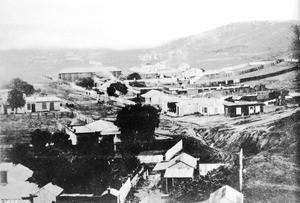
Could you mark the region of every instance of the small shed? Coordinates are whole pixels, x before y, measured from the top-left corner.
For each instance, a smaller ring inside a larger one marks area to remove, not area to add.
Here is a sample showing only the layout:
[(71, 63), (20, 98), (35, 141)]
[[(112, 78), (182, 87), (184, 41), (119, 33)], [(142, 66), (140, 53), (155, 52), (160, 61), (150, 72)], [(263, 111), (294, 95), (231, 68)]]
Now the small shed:
[[(158, 99), (155, 99), (154, 98), (154, 97), (157, 98), (160, 96), (158, 95), (164, 94), (160, 91), (156, 90), (150, 90), (150, 91), (140, 96), (143, 97), (145, 100), (145, 104), (159, 104)], [(153, 102), (153, 98), (154, 100)]]
[(142, 163), (158, 163), (162, 161), (163, 161), (164, 157), (164, 155), (165, 151), (163, 150), (152, 150), (150, 151), (144, 151), (138, 154), (137, 157), (141, 164)]
[(224, 108), (225, 116), (231, 117), (235, 117), (245, 115), (249, 115), (258, 114), (263, 112), (263, 107), (264, 103), (260, 102), (228, 102), (226, 101), (222, 104), (224, 104)]

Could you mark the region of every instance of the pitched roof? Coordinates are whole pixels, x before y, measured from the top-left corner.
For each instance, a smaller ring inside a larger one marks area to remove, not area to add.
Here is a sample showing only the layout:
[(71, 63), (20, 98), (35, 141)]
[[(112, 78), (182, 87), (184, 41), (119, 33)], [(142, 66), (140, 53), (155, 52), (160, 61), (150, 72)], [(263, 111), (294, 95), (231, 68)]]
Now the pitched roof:
[(119, 190), (112, 188), (106, 188), (108, 189), (104, 191), (101, 195), (102, 196), (107, 195), (105, 194), (110, 194), (116, 196), (118, 196), (120, 194)]
[(171, 166), (178, 162), (182, 162), (188, 165), (193, 168), (196, 168), (197, 163), (197, 159), (188, 154), (183, 152), (184, 153), (182, 153), (170, 161), (171, 162)]
[(33, 171), (26, 167), (20, 164), (18, 164), (10, 170), (8, 172), (8, 176), (12, 177), (17, 180), (21, 181), (25, 181), (32, 176), (33, 172)]
[(57, 196), (62, 193), (63, 189), (60, 187), (56, 185), (53, 185), (51, 182), (47, 184), (40, 189), (37, 193), (42, 190), (46, 190), (53, 194), (53, 195)]
[(141, 96), (145, 98), (150, 98), (158, 94), (164, 94), (160, 91), (155, 90), (151, 90), (146, 93), (141, 95)]
[[(35, 194), (38, 190), (38, 186), (36, 184), (25, 181), (16, 181), (18, 182), (9, 183), (5, 185), (0, 185), (0, 199), (16, 199), (21, 200), (22, 197), (27, 197), (31, 194)], [(29, 200), (27, 201), (23, 201), (25, 202), (29, 202)]]
[(107, 132), (120, 131), (118, 130), (120, 129), (111, 122), (102, 120), (98, 120), (96, 121), (95, 121), (86, 125), (86, 127), (92, 130), (92, 131), (99, 132)]
[(167, 168), (164, 175), (165, 178), (193, 178), (194, 172), (194, 168)]
[[(166, 169), (171, 167), (175, 165), (180, 162), (182, 162), (186, 165), (191, 168), (196, 168), (197, 163), (197, 159), (185, 153), (181, 153), (181, 154), (175, 157), (168, 162), (163, 162), (156, 164), (156, 165), (153, 170), (154, 171), (159, 171), (166, 170)], [(179, 168), (179, 165), (178, 166)]]
[(76, 133), (90, 133), (99, 132), (103, 135), (110, 134), (119, 134), (119, 128), (112, 123), (112, 122), (102, 120), (98, 120), (93, 122), (92, 122), (84, 126), (75, 126), (72, 128), (76, 130), (75, 134)]

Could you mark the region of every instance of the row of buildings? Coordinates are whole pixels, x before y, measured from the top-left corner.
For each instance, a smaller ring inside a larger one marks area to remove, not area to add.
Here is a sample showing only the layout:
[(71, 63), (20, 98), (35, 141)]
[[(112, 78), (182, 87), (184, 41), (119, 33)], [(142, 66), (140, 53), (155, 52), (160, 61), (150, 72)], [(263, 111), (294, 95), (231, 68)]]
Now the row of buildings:
[(240, 101), (232, 102), (226, 101), (226, 97), (217, 98), (215, 97), (209, 97), (205, 96), (193, 98), (189, 97), (180, 97), (173, 95), (165, 94), (164, 92), (156, 90), (152, 90), (140, 96), (144, 98), (145, 104), (149, 104), (154, 106), (158, 106), (163, 112), (167, 112), (172, 113), (169, 115), (178, 116), (182, 116), (194, 114), (209, 115), (223, 115), (231, 117), (239, 116), (244, 115), (258, 114), (263, 112), (263, 102), (250, 102)]

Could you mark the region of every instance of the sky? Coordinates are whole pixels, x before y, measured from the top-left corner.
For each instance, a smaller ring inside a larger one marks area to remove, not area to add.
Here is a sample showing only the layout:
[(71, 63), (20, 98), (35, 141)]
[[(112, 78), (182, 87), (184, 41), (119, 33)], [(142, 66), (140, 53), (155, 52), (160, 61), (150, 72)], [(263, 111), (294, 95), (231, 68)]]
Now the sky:
[(0, 0), (0, 50), (35, 48), (101, 48), (122, 49), (149, 48), (161, 45), (176, 39), (200, 33), (217, 27), (235, 22), (259, 20), (270, 20), (275, 21), (300, 20), (299, 9), (299, 0)]

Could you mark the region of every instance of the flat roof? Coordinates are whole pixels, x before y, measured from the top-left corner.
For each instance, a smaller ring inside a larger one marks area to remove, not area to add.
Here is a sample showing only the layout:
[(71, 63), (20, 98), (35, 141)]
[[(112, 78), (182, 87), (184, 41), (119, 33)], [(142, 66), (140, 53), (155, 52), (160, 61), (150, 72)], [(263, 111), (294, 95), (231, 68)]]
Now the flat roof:
[(262, 105), (265, 103), (259, 102), (229, 102), (225, 101), (223, 102), (224, 106), (243, 106), (258, 105)]
[(38, 97), (33, 96), (29, 97), (27, 97), (25, 98), (26, 102), (49, 102), (47, 101), (56, 102), (54, 101), (60, 102), (61, 100), (61, 99), (55, 96)]

